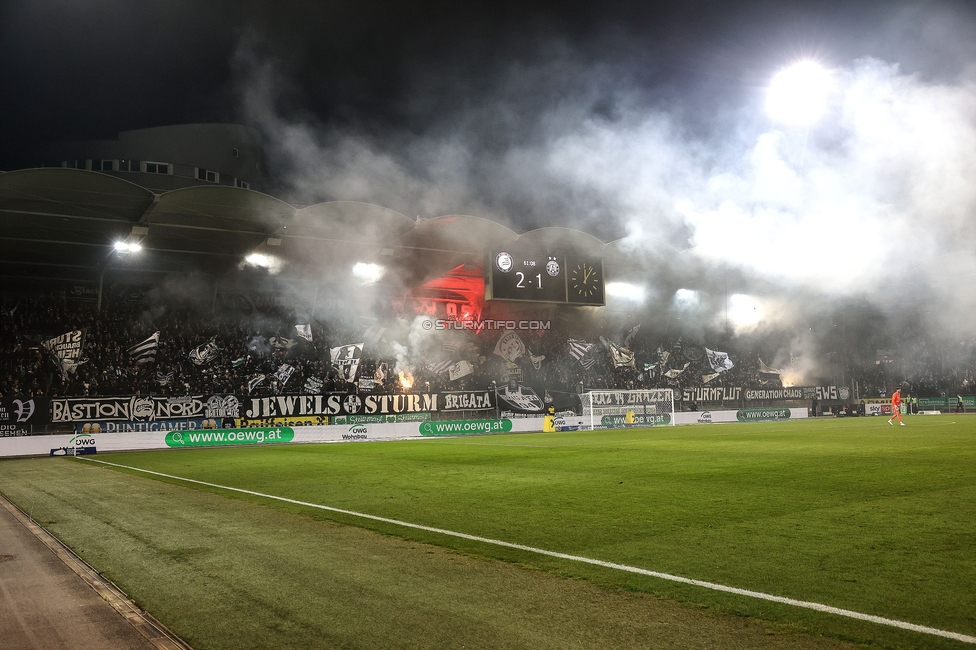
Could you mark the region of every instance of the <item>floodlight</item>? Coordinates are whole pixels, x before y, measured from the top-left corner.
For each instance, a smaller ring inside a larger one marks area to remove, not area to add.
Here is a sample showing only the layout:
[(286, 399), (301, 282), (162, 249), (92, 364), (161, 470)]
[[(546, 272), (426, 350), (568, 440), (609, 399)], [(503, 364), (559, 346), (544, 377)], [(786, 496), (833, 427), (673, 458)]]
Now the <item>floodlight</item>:
[(353, 275), (359, 279), (363, 284), (371, 284), (376, 282), (381, 279), (385, 272), (385, 268), (380, 265), (372, 263), (358, 263), (353, 266)]
[(778, 72), (773, 78), (769, 86), (766, 103), (767, 113), (778, 122), (796, 125), (809, 125), (816, 121), (824, 111), (833, 83), (830, 73), (817, 62), (810, 60), (802, 60)]
[(734, 294), (728, 297), (727, 317), (733, 328), (737, 331), (749, 330), (755, 327), (763, 319), (764, 313), (761, 302), (755, 297), (743, 294)]
[(141, 244), (137, 243), (129, 243), (122, 241), (117, 241), (114, 245), (115, 250), (120, 253), (136, 253), (142, 250)]
[(673, 300), (674, 304), (678, 306), (692, 306), (697, 304), (699, 300), (699, 295), (697, 291), (685, 289), (680, 289), (676, 291)]
[(261, 267), (269, 267), (271, 263), (271, 260), (269, 256), (259, 253), (250, 253), (245, 259), (248, 264)]
[(643, 286), (622, 282), (611, 282), (606, 285), (605, 290), (607, 296), (620, 298), (637, 303), (643, 303), (646, 298), (646, 290)]

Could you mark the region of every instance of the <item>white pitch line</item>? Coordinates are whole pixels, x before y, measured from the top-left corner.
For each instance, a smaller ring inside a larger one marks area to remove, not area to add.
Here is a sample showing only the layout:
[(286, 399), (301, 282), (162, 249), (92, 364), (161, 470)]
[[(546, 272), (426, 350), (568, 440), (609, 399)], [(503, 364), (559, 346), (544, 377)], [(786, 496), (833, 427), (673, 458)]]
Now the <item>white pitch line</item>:
[(538, 554), (657, 578), (665, 580), (699, 587), (817, 611), (955, 640), (976, 645), (976, 636), (972, 636), (817, 603), (768, 594), (641, 568), (574, 555), (417, 524), (384, 517), (227, 486), (84, 457), (78, 457), (83, 460), (186, 482), (250, 495), (400, 526)]

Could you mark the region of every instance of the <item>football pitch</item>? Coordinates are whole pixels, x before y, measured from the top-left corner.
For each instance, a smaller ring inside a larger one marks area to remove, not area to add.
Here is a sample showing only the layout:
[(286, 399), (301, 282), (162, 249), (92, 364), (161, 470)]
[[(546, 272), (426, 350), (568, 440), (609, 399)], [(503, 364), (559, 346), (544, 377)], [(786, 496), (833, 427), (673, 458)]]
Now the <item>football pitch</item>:
[[(845, 647), (847, 642), (889, 648), (962, 648), (976, 635), (976, 417), (908, 416), (906, 427), (887, 426), (884, 418), (868, 418), (462, 437), (398, 442), (294, 445), (107, 454), (88, 459), (47, 458), (0, 461), (0, 490), (196, 648), (304, 647)], [(879, 622), (804, 606), (810, 603), (887, 620)], [(902, 622), (930, 629), (915, 632)]]

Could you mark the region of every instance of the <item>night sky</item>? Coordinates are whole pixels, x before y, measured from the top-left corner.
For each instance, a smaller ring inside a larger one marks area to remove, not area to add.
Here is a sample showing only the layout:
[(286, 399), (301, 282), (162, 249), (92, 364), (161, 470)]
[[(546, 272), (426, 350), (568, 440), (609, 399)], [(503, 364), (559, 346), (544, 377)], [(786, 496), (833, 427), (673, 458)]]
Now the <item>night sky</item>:
[[(883, 307), (893, 287), (904, 286), (933, 300), (933, 328), (970, 328), (976, 298), (958, 286), (971, 286), (976, 269), (976, 4), (956, 2), (535, 2), (149, 2), (9, 0), (0, 4), (0, 169), (40, 164), (35, 148), (51, 140), (109, 138), (124, 130), (189, 122), (239, 122), (262, 132), (272, 194), (297, 206), (339, 199), (375, 203), (418, 219), (464, 213), (494, 219), (520, 231), (542, 226), (578, 227), (646, 257), (647, 299), (665, 304), (674, 288), (657, 269), (695, 264), (703, 286), (734, 273), (744, 293), (775, 285), (786, 298), (766, 301), (767, 312), (784, 319), (799, 303), (788, 296), (816, 295), (830, 302), (860, 296)], [(766, 111), (767, 92), (776, 73), (805, 58), (822, 67), (831, 80), (824, 114), (803, 129), (775, 122)]]
[[(6, 170), (33, 163), (35, 145), (47, 140), (112, 137), (120, 130), (185, 122), (248, 121), (240, 100), (250, 72), (240, 52), (274, 64), (282, 87), (275, 102), (284, 115), (309, 119), (318, 124), (381, 133), (393, 128), (421, 134), (461, 120), (469, 108), (504, 98), (513, 113), (494, 125), (501, 131), (478, 146), (505, 146), (530, 135), (533, 117), (562, 95), (594, 93), (592, 112), (613, 111), (613, 91), (623, 85), (642, 94), (643, 102), (679, 108), (690, 127), (705, 129), (729, 106), (753, 102), (776, 68), (797, 57), (815, 55), (840, 66), (867, 55), (898, 62), (904, 70), (932, 77), (956, 77), (976, 60), (971, 16), (963, 4), (814, 2), (470, 2), (152, 2), (8, 0), (0, 4), (0, 76), (4, 95), (0, 107), (0, 166)], [(558, 68), (517, 89), (505, 83), (514, 70), (548, 66)]]

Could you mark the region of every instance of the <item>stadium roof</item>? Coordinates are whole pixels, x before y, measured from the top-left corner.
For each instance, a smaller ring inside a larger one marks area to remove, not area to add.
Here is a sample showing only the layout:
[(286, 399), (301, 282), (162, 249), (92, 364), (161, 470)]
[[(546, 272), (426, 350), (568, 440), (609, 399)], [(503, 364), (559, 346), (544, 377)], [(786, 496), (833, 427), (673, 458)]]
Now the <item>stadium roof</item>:
[[(201, 185), (157, 193), (126, 180), (100, 172), (62, 168), (36, 168), (0, 173), (0, 279), (5, 286), (29, 278), (69, 281), (94, 281), (107, 270), (145, 279), (157, 274), (196, 272), (220, 275), (234, 268), (252, 251), (271, 251), (284, 259), (327, 261), (338, 266), (385, 257), (384, 262), (406, 269), (418, 269), (417, 258), (421, 258), (423, 271), (407, 282), (419, 282), (467, 262), (489, 248), (522, 243), (601, 251), (606, 244), (585, 232), (564, 228), (544, 228), (520, 234), (499, 223), (477, 216), (453, 215), (417, 221), (390, 209), (368, 203), (336, 201), (299, 208), (257, 191), (225, 186)], [(120, 241), (141, 243), (140, 255), (117, 255), (114, 246)]]

